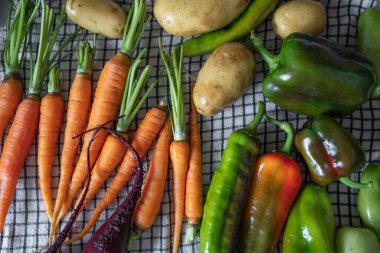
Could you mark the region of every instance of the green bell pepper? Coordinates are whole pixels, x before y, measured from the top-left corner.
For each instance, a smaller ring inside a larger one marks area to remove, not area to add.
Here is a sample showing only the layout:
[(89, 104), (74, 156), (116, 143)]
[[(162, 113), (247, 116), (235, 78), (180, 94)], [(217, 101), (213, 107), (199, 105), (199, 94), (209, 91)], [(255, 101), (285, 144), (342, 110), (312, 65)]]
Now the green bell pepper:
[(364, 150), (357, 140), (345, 129), (333, 119), (325, 115), (318, 115), (305, 123), (304, 128), (296, 134), (294, 143), (297, 150), (302, 156), (308, 168), (312, 180), (321, 186), (325, 186), (339, 179), (343, 183), (353, 188), (369, 187), (367, 184), (356, 183), (350, 180), (348, 176), (352, 173), (358, 171), (364, 167), (366, 160)]
[(258, 104), (258, 111), (252, 122), (244, 129), (240, 129), (235, 131), (230, 135), (226, 149), (224, 151), (220, 165), (213, 176), (207, 196), (204, 208), (204, 212), (200, 232), (200, 252), (204, 253), (208, 252), (213, 253), (227, 253), (232, 252), (235, 245), (235, 241), (239, 226), (240, 221), (248, 195), (252, 174), (257, 157), (260, 151), (261, 141), (255, 137), (256, 128), (264, 115), (265, 108), (264, 103), (260, 101)]
[(368, 165), (364, 171), (361, 178), (361, 183), (367, 183), (372, 182), (372, 188), (362, 189), (359, 191), (358, 198), (358, 208), (359, 214), (365, 226), (372, 230), (378, 237), (380, 234), (380, 163)]
[(380, 43), (380, 34), (379, 30), (380, 24), (380, 11), (373, 8), (369, 8), (360, 15), (358, 22), (357, 47), (358, 51), (365, 55), (373, 62), (376, 69), (377, 75), (377, 84), (375, 88), (372, 93), (372, 97), (380, 97)]
[(369, 229), (363, 228), (344, 227), (337, 230), (335, 241), (335, 247), (337, 253), (371, 253), (380, 252), (380, 247), (376, 235), (371, 231)]
[(282, 253), (334, 253), (334, 236), (335, 228), (333, 208), (327, 192), (322, 188), (313, 184), (307, 184), (302, 190), (292, 208), (287, 222), (284, 234)]
[(263, 92), (266, 97), (279, 106), (287, 110), (301, 114), (314, 116), (321, 114), (343, 115), (351, 113), (359, 106), (368, 101), (375, 84), (376, 78), (375, 70), (373, 64), (363, 55), (324, 38), (306, 34), (296, 33), (291, 34), (283, 40), (282, 48), (279, 55), (275, 56), (263, 47), (263, 41), (252, 32), (251, 39), (254, 48), (269, 65), (269, 73), (263, 81)]

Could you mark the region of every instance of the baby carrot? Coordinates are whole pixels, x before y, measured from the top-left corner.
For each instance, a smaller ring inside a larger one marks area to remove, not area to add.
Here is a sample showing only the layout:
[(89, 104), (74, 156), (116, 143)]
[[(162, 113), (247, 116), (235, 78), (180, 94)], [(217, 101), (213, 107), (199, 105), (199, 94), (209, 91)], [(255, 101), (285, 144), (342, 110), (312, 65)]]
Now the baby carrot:
[(39, 182), (42, 196), (45, 204), (46, 212), (51, 223), (52, 220), (53, 210), (53, 204), (51, 190), (51, 173), (54, 161), (57, 141), (62, 121), (62, 118), (64, 110), (64, 102), (60, 93), (59, 78), (60, 72), (58, 67), (54, 67), (50, 73), (50, 78), (48, 86), (48, 93), (41, 101), (38, 144), (38, 170)]

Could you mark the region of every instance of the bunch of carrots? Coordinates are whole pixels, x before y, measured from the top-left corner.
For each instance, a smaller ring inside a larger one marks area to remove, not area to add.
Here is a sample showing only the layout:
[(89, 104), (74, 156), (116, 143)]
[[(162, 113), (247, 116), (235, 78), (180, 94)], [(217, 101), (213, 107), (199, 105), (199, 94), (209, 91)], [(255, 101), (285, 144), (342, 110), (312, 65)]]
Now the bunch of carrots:
[[(130, 125), (152, 90), (155, 86), (155, 81), (144, 90), (153, 67), (147, 65), (138, 77), (137, 70), (147, 50), (141, 50), (133, 63), (132, 59), (150, 17), (146, 21), (146, 0), (134, 0), (126, 22), (122, 44), (120, 51), (106, 63), (100, 75), (88, 120), (92, 87), (92, 73), (95, 54), (95, 38), (92, 46), (87, 40), (77, 46), (78, 64), (76, 75), (71, 85), (67, 108), (67, 120), (62, 151), (59, 186), (55, 204), (52, 195), (52, 172), (57, 142), (64, 112), (64, 102), (60, 93), (60, 71), (55, 61), (62, 49), (78, 34), (79, 29), (62, 43), (55, 54), (50, 56), (59, 31), (65, 21), (64, 8), (60, 12), (57, 24), (53, 26), (54, 20), (53, 11), (46, 4), (44, 0), (37, 0), (32, 10), (28, 10), (27, 0), (21, 0), (18, 4), (12, 24), (8, 18), (5, 53), (6, 75), (0, 86), (0, 134), (2, 135), (11, 118), (15, 114), (14, 120), (4, 145), (0, 160), (1, 185), (0, 198), (0, 231), (1, 231), (16, 188), (18, 178), (35, 136), (38, 129), (38, 172), (40, 189), (51, 226), (50, 243), (55, 239), (59, 225), (76, 201), (77, 210), (75, 218), (91, 200), (119, 165), (119, 169), (102, 199), (95, 208), (88, 223), (78, 235), (65, 242), (67, 244), (80, 240), (95, 225), (101, 214), (116, 198), (132, 177), (137, 164), (133, 152), (106, 130), (99, 129), (95, 140), (91, 139), (91, 130), (105, 123), (104, 127), (110, 128), (117, 115), (116, 133), (127, 139)], [(182, 86), (182, 67), (183, 51), (173, 50), (171, 56), (164, 53), (160, 41), (159, 48), (168, 76), (171, 98), (171, 110), (161, 104), (149, 110), (130, 140), (139, 157), (143, 158), (155, 141), (155, 145), (143, 191), (134, 212), (132, 232), (129, 238), (130, 243), (153, 225), (155, 219), (158, 214), (163, 197), (170, 159), (172, 164), (175, 213), (175, 222), (173, 252), (178, 252), (183, 216), (186, 215), (188, 222), (186, 241), (193, 241), (203, 212), (201, 169), (201, 144), (196, 110), (192, 102), (190, 121), (190, 145), (186, 139), (185, 122), (185, 113)], [(27, 44), (29, 29), (40, 6), (42, 10), (40, 37), (36, 61), (33, 62), (32, 49), (30, 45), (30, 77), (28, 97), (21, 101), (22, 87), (20, 71)], [(40, 86), (50, 72), (50, 76), (47, 88), (47, 95), (40, 99)], [(81, 143), (77, 137), (84, 133), (83, 147), (76, 165), (75, 157)], [(88, 182), (88, 188), (81, 191), (83, 184), (88, 176), (88, 166), (91, 170), (91, 176)], [(87, 149), (90, 139), (92, 145)]]

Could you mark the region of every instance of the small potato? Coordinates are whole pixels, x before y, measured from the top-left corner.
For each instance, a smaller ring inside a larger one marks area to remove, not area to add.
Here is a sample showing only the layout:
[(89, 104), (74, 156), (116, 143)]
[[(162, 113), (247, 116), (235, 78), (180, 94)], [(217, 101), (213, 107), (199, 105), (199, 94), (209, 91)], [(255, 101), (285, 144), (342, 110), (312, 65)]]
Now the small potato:
[(242, 94), (249, 85), (251, 85), (255, 74), (255, 63), (253, 53), (240, 43), (232, 42), (221, 46), (214, 51), (208, 59), (200, 71), (197, 78), (193, 92), (193, 99), (198, 112), (204, 116), (211, 116), (216, 114), (223, 110), (227, 106), (236, 101)]
[(127, 17), (124, 11), (118, 4), (111, 0), (68, 0), (66, 3), (66, 12), (68, 16), (73, 22), (86, 29), (92, 32), (100, 34), (105, 36), (109, 38), (121, 38), (123, 34), (124, 27)]
[(229, 24), (243, 12), (251, 0), (156, 0), (154, 3), (154, 16), (166, 32), (178, 36), (187, 36), (196, 35), (219, 29)]
[(327, 22), (326, 9), (320, 2), (308, 0), (292, 0), (282, 5), (275, 11), (273, 21), (273, 28), (276, 34), (282, 38), (286, 37), (292, 33), (299, 32), (311, 34), (318, 34), (322, 32), (326, 26)]

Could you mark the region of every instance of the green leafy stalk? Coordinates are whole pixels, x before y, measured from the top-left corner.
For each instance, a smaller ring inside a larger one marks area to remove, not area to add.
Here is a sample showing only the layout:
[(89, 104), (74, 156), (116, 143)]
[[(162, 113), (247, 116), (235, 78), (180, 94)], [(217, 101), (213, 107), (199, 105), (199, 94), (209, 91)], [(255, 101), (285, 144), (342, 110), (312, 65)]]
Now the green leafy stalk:
[(94, 59), (95, 55), (96, 42), (96, 38), (94, 36), (93, 46), (86, 40), (77, 47), (78, 61), (78, 65), (76, 73), (78, 74), (82, 74), (91, 76), (92, 75)]
[(183, 54), (183, 47), (179, 48), (180, 52), (178, 52), (177, 48), (173, 48), (171, 56), (163, 52), (161, 37), (159, 40), (159, 51), (165, 67), (167, 73), (169, 84), (171, 96), (172, 112), (172, 120), (173, 132), (174, 140), (178, 141), (182, 141), (186, 140), (185, 125), (185, 117), (183, 97), (182, 82), (182, 76)]
[(40, 4), (40, 0), (37, 0), (35, 4), (26, 0), (20, 0), (18, 3), (13, 21), (11, 24), (11, 12), (13, 5), (13, 1), (11, 1), (8, 14), (6, 33), (6, 41), (5, 43), (4, 54), (5, 74), (7, 75), (12, 73), (19, 75), (25, 52), (26, 47), (25, 46), (27, 39), (27, 35), (29, 32), (31, 25), (38, 10)]
[(56, 94), (60, 93), (60, 86), (59, 82), (60, 78), (60, 71), (59, 67), (53, 67), (50, 72), (49, 78), (48, 89), (48, 93), (51, 94)]
[[(53, 30), (54, 17), (55, 17), (52, 9), (48, 7), (44, 0), (41, 1), (42, 8), (42, 12), (40, 34), (39, 44), (36, 61), (34, 65), (31, 62), (31, 78), (29, 86), (29, 91), (30, 95), (39, 95), (40, 91), (40, 85), (54, 66), (54, 62), (63, 48), (78, 34), (79, 30), (78, 30), (66, 39), (60, 46), (55, 54), (51, 58), (50, 56), (57, 38), (60, 29), (63, 25), (66, 19), (65, 16), (65, 11), (62, 7), (59, 15), (57, 24)], [(32, 52), (30, 52), (30, 61), (33, 61)]]
[(134, 0), (130, 11), (124, 28), (123, 39), (121, 48), (120, 52), (125, 54), (130, 57), (132, 57), (138, 45), (144, 31), (147, 25), (151, 19), (151, 15), (146, 22), (144, 22), (146, 15), (146, 0)]
[(152, 71), (152, 67), (148, 65), (144, 69), (140, 76), (137, 78), (137, 71), (138, 67), (141, 62), (141, 58), (146, 54), (147, 49), (143, 49), (139, 55), (132, 65), (129, 72), (127, 79), (122, 101), (120, 112), (120, 118), (117, 123), (116, 130), (121, 133), (126, 133), (133, 119), (155, 86), (156, 85), (156, 81), (151, 84), (145, 93), (143, 93), (143, 90), (146, 85), (150, 75)]

